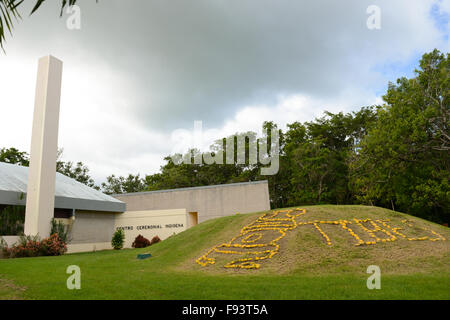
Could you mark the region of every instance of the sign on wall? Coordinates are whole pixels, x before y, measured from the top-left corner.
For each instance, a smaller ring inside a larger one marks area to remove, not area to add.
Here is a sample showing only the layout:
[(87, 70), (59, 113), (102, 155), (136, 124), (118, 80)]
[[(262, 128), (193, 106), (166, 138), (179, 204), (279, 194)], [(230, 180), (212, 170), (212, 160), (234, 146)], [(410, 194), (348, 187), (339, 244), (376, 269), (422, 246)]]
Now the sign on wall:
[(187, 214), (186, 209), (175, 209), (171, 210), (151, 210), (126, 212), (116, 217), (115, 229), (122, 229), (125, 233), (125, 247), (131, 247), (134, 240), (139, 234), (150, 240), (155, 236), (157, 236), (163, 240), (172, 235), (183, 231), (187, 229)]

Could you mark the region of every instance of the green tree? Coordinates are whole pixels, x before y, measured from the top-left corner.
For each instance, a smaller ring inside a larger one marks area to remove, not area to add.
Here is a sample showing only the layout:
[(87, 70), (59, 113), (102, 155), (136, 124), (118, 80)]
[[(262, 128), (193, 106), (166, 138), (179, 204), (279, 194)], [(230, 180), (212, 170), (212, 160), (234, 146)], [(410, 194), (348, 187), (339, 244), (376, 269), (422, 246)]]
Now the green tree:
[(4, 148), (0, 149), (0, 162), (8, 163), (13, 164), (17, 164), (23, 166), (29, 166), (29, 155), (25, 152), (20, 151), (17, 149), (12, 147), (10, 148)]
[(123, 248), (125, 240), (125, 232), (121, 229), (117, 229), (113, 235), (111, 242), (112, 247), (116, 250), (120, 250)]
[[(346, 114), (340, 113), (336, 114), (326, 113), (324, 117), (302, 124), (297, 122), (288, 125), (288, 129), (285, 133), (277, 127), (275, 123), (268, 121), (263, 124), (265, 134), (262, 138), (268, 140), (268, 146), (272, 145), (271, 129), (278, 129), (280, 149), (280, 167), (277, 175), (262, 176), (259, 170), (263, 167), (260, 163), (252, 164), (249, 159), (251, 146), (259, 146), (257, 134), (253, 132), (239, 133), (217, 141), (212, 145), (209, 152), (223, 157), (223, 164), (187, 163), (175, 163), (172, 157), (165, 157), (167, 163), (161, 167), (161, 173), (149, 175), (145, 178), (148, 190), (156, 190), (209, 185), (249, 181), (268, 180), (271, 206), (275, 208), (305, 204), (332, 203), (350, 203), (354, 201), (349, 185), (349, 164), (357, 149), (356, 145), (366, 133), (368, 128), (375, 118), (376, 114), (373, 107), (366, 107), (357, 112)], [(244, 161), (238, 161), (238, 141), (244, 141), (246, 155)], [(229, 158), (230, 152), (229, 148), (230, 142), (234, 146), (231, 164), (226, 164), (225, 159)], [(187, 155), (193, 158), (203, 155), (199, 150), (192, 150)], [(187, 156), (177, 155), (183, 159)]]
[(449, 222), (450, 202), (450, 194), (449, 183), (450, 179), (449, 132), (449, 93), (450, 75), (449, 54), (445, 55), (436, 50), (422, 56), (419, 70), (415, 70), (416, 77), (410, 79), (404, 78), (398, 79), (396, 84), (390, 83), (384, 99), (385, 105), (379, 109), (376, 123), (362, 141), (358, 159), (353, 165), (354, 174), (353, 184), (356, 196), (360, 201), (388, 207), (439, 222)]
[(88, 167), (83, 164), (83, 162), (78, 162), (75, 164), (71, 161), (65, 161), (61, 160), (64, 149), (58, 149), (56, 166), (56, 171), (62, 174), (88, 186), (97, 190), (100, 190), (100, 187), (96, 185), (89, 173), (90, 171)]
[(374, 107), (364, 107), (360, 111), (346, 114), (342, 113), (333, 114), (325, 111), (325, 116), (303, 124), (296, 122), (288, 126), (288, 130), (285, 134), (285, 144), (282, 156), (282, 162), (280, 166), (285, 171), (284, 178), (280, 183), (285, 187), (285, 198), (282, 205), (294, 206), (300, 204), (308, 204), (331, 203), (338, 204), (351, 203), (353, 199), (349, 184), (350, 175), (349, 164), (352, 158), (357, 151), (357, 145), (375, 118)]
[(113, 173), (113, 175), (107, 177), (107, 181), (102, 184), (102, 191), (107, 194), (118, 194), (138, 192), (145, 191), (146, 189), (146, 185), (144, 179), (141, 178), (139, 174), (136, 175), (130, 174), (126, 177), (120, 176), (116, 177)]
[(70, 161), (66, 162), (62, 161), (57, 161), (57, 172), (58, 172), (71, 178), (92, 188), (99, 190), (99, 188), (89, 174), (90, 169), (81, 162), (74, 163)]
[[(240, 133), (215, 141), (208, 152), (202, 152), (196, 149), (191, 149), (185, 154), (172, 155), (165, 158), (166, 164), (161, 167), (161, 172), (153, 175), (147, 175), (145, 179), (148, 190), (155, 190), (212, 185), (255, 180), (259, 177), (256, 174), (258, 167), (249, 163), (249, 149), (251, 144), (257, 144), (256, 132)], [(238, 141), (244, 144), (246, 157), (238, 161)], [(211, 156), (217, 156), (222, 159), (222, 164), (218, 163), (207, 164), (204, 160)], [(227, 148), (227, 139), (233, 147), (232, 162), (226, 160), (232, 151)], [(194, 161), (194, 159), (204, 159), (201, 161)], [(184, 159), (190, 159), (190, 162), (185, 161)], [(173, 161), (178, 158), (181, 161)]]

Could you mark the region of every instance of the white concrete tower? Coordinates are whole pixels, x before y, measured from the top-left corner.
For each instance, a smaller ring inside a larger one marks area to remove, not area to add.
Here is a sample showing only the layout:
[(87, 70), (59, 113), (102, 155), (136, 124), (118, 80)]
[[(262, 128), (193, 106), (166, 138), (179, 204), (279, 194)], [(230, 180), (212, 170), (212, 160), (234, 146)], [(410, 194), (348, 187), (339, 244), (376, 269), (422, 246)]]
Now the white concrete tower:
[(39, 58), (35, 102), (30, 157), (30, 164), (28, 178), (26, 206), (25, 225), (24, 231), (26, 235), (38, 235), (42, 238), (49, 236), (51, 227), (51, 220), (54, 214), (56, 168), (60, 104), (62, 71), (62, 61), (50, 56)]

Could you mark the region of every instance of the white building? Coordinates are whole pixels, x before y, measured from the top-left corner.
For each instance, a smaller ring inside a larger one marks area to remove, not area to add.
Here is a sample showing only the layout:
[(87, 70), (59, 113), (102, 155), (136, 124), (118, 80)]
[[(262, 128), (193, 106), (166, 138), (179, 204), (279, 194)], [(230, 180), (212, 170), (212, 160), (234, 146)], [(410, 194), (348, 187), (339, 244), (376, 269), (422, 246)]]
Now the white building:
[[(114, 232), (117, 228), (124, 229), (126, 237), (124, 247), (130, 247), (136, 236), (140, 234), (149, 239), (156, 235), (163, 239), (171, 235), (185, 230), (199, 223), (211, 219), (241, 213), (264, 211), (270, 209), (267, 181), (262, 181), (156, 191), (109, 196), (61, 174), (57, 172), (56, 177), (54, 203), (54, 218), (65, 223), (69, 227), (70, 235), (69, 252), (75, 252), (111, 249), (111, 239)], [(25, 208), (27, 201), (27, 185), (29, 168), (12, 164), (0, 163), (0, 212), (8, 206), (22, 206), (25, 219)], [(9, 245), (17, 241), (17, 235), (2, 235)], [(44, 234), (40, 237), (48, 237), (50, 234)]]

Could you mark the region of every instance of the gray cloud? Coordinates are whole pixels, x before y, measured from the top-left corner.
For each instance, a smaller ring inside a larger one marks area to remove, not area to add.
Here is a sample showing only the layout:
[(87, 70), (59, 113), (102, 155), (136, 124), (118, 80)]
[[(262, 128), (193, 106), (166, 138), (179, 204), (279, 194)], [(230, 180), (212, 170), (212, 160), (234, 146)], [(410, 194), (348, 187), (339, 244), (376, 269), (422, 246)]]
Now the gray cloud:
[(101, 61), (121, 72), (135, 91), (131, 92), (123, 91), (116, 93), (133, 101), (132, 111), (138, 121), (152, 127), (170, 129), (201, 119), (213, 125), (218, 125), (245, 105), (275, 102), (278, 95), (300, 93), (323, 98), (328, 98), (353, 90), (363, 90), (385, 84), (386, 79), (372, 70), (376, 63), (396, 57), (400, 60), (411, 53), (411, 48), (431, 46), (438, 34), (424, 19), (422, 10), (429, 8), (431, 1), (416, 2), (412, 7), (410, 1), (377, 1), (382, 10), (382, 30), (370, 31), (366, 26), (366, 8), (373, 2), (364, 0), (338, 1), (247, 0), (242, 1), (220, 0), (171, 0), (99, 1), (85, 0), (80, 2), (82, 13), (82, 31), (66, 31), (62, 21), (56, 22), (57, 4), (45, 4), (41, 13), (32, 19), (51, 22), (46, 25), (35, 23), (26, 30), (30, 44), (36, 45), (40, 34), (44, 34), (43, 44), (48, 48), (63, 46), (86, 58), (91, 56), (92, 62)]

